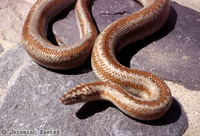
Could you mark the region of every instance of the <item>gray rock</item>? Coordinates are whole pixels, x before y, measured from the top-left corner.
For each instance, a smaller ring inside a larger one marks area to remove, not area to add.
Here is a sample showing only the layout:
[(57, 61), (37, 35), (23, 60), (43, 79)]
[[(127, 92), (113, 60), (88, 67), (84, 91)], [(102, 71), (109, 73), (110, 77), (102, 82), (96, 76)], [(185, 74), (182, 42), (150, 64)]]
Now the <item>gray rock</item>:
[(0, 52), (1, 54), (4, 50), (4, 49), (1, 45), (0, 43)]
[[(109, 102), (102, 101), (90, 102), (83, 104), (78, 104), (70, 106), (66, 106), (59, 103), (59, 97), (69, 89), (78, 84), (97, 80), (92, 72), (81, 74), (75, 74), (57, 73), (41, 67), (31, 60), (28, 60), (19, 66), (18, 74), (15, 74), (13, 78), (8, 82), (10, 82), (9, 86), (0, 106), (0, 130), (6, 130), (8, 134), (12, 132), (11, 130), (35, 131), (39, 135), (41, 130), (58, 131), (60, 135), (69, 135), (67, 136), (76, 135), (84, 136), (103, 135), (114, 135), (118, 136), (123, 135), (129, 136), (134, 135), (141, 135), (145, 136), (152, 135), (167, 135), (177, 136), (182, 134), (187, 127), (187, 118), (185, 113), (178, 102), (174, 98), (172, 106), (167, 114), (162, 118), (156, 121), (150, 122), (141, 122), (133, 119), (125, 115)], [(14, 49), (13, 53), (17, 54), (21, 47), (18, 47), (18, 51)], [(15, 60), (14, 59), (10, 59), (10, 63)]]
[[(159, 76), (166, 80), (174, 81), (183, 85), (187, 88), (191, 89), (200, 90), (200, 56), (200, 13), (194, 10), (185, 7), (178, 4), (174, 2), (171, 2), (171, 10), (169, 18), (167, 22), (163, 28), (159, 31), (153, 35), (141, 41), (134, 43), (127, 48), (122, 51), (120, 55), (121, 63), (124, 63), (129, 66), (129, 63), (126, 61), (131, 59), (130, 67), (135, 69), (139, 69), (150, 72)], [(135, 49), (135, 51), (130, 53), (130, 51)]]
[[(138, 4), (132, 1), (126, 0), (128, 1), (112, 0), (108, 0), (110, 1), (104, 0), (100, 0), (102, 1), (98, 1), (92, 2), (90, 4), (89, 9), (92, 14), (92, 18), (94, 18), (94, 20), (93, 20), (97, 28), (97, 30), (101, 32), (105, 27), (116, 20), (134, 12), (135, 12), (141, 8), (141, 5)], [(54, 19), (51, 25), (53, 25), (53, 31), (57, 38), (58, 36), (60, 41), (61, 40), (64, 44), (68, 45), (76, 42), (79, 38), (79, 34), (78, 29), (76, 24), (76, 20), (75, 11), (71, 9), (73, 9), (75, 5), (73, 5), (70, 7), (71, 12), (67, 9), (63, 14), (62, 12), (59, 18)], [(50, 37), (52, 38), (52, 36), (50, 33)], [(72, 34), (73, 31), (73, 36)]]
[[(178, 101), (175, 98), (169, 111), (165, 116), (158, 120), (150, 122), (142, 122), (131, 118), (125, 115), (111, 103), (103, 101), (90, 102), (83, 104), (79, 104), (68, 106), (63, 105), (59, 103), (59, 97), (68, 90), (78, 84), (96, 81), (97, 79), (93, 73), (91, 68), (89, 59), (85, 64), (75, 69), (67, 71), (54, 71), (41, 67), (30, 59), (21, 46), (19, 46), (8, 51), (1, 56), (0, 57), (0, 84), (3, 89), (6, 89), (6, 93), (3, 97), (0, 106), (0, 135), (5, 133), (9, 136), (13, 129), (20, 134), (20, 130), (26, 135), (31, 132), (37, 135), (53, 131), (59, 135), (66, 135), (71, 136), (75, 135), (80, 136), (90, 136), (98, 135), (105, 136), (109, 135), (118, 136), (147, 136), (151, 135), (172, 136), (177, 136), (182, 135), (188, 126), (188, 121), (185, 113)], [(134, 11), (131, 9), (135, 7), (130, 1), (126, 2), (116, 0), (106, 1), (95, 1), (91, 9), (92, 12), (99, 30), (100, 31), (113, 21)], [(67, 19), (63, 19), (56, 22), (53, 27), (53, 30), (56, 35), (64, 44), (70, 44), (76, 41), (79, 37), (78, 31), (75, 24), (75, 20), (74, 11), (71, 11), (67, 17)], [(72, 34), (72, 32), (77, 34), (75, 34), (67, 40), (64, 38)], [(185, 11), (186, 8), (176, 4), (174, 4), (180, 8), (174, 10), (178, 10), (182, 7)], [(153, 66), (159, 63), (153, 63), (149, 61), (149, 65)], [(168, 38), (164, 37), (155, 42), (158, 42)], [(156, 72), (164, 68), (160, 67)], [(68, 31), (63, 31), (65, 27)], [(69, 13), (63, 13), (66, 15)], [(157, 52), (162, 51), (161, 49)], [(134, 59), (130, 61), (133, 62)], [(144, 60), (148, 62), (147, 59)]]
[(18, 74), (16, 71), (19, 69), (20, 69), (20, 66), (25, 62), (23, 61), (27, 61), (25, 60), (30, 58), (29, 57), (25, 52), (24, 49), (20, 46), (14, 48), (10, 50), (9, 50), (6, 52), (1, 56), (0, 57), (0, 84), (2, 89), (6, 89), (6, 88), (8, 85), (9, 80), (12, 78), (15, 73)]

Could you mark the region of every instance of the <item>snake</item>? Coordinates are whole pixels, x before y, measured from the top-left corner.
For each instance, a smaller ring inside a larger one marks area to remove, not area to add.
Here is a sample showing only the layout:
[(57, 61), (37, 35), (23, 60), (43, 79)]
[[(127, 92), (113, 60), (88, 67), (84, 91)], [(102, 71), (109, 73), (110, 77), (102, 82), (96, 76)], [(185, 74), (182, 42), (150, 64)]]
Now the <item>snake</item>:
[[(126, 115), (134, 119), (147, 121), (159, 119), (166, 114), (170, 107), (172, 102), (172, 97), (170, 89), (164, 81), (159, 77), (151, 73), (145, 71), (129, 68), (124, 66), (118, 62), (117, 57), (118, 52), (129, 44), (142, 39), (156, 32), (164, 25), (168, 18), (170, 9), (170, 0), (137, 0), (143, 7), (136, 12), (119, 19), (110, 24), (99, 34), (92, 20), (88, 7), (89, 0), (38, 0), (32, 7), (29, 12), (23, 27), (21, 41), (25, 50), (35, 62), (45, 67), (52, 69), (72, 69), (81, 65), (87, 60), (91, 52), (91, 63), (93, 72), (99, 80), (89, 83), (80, 84), (70, 89), (59, 98), (60, 102), (65, 105), (70, 105), (82, 102), (101, 100), (109, 101), (113, 104)], [(80, 36), (79, 40), (73, 44), (68, 46), (58, 46), (51, 43), (46, 37), (49, 23), (55, 17), (76, 1), (75, 8), (76, 18)]]

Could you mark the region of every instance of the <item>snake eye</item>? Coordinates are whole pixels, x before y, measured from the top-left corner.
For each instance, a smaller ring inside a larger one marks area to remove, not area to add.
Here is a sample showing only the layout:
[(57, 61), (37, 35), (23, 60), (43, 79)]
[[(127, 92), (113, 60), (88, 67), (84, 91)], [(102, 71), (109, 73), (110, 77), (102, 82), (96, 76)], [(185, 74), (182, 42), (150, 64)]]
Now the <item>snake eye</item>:
[(77, 94), (73, 96), (72, 97), (71, 101), (73, 102), (77, 102), (80, 98), (80, 95), (77, 95)]

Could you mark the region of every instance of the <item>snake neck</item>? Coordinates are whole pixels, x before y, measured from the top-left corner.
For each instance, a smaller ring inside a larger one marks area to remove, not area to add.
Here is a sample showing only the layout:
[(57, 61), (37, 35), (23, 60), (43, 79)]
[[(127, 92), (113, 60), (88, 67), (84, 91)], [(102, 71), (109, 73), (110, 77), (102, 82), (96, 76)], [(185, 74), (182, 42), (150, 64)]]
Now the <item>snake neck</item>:
[(122, 91), (122, 89), (116, 85), (112, 84), (108, 82), (100, 82), (102, 81), (97, 82), (99, 81), (95, 82), (84, 84), (77, 85), (77, 86), (73, 88), (68, 91), (60, 98), (60, 102), (66, 105), (69, 105), (78, 103), (83, 102), (87, 102), (97, 100), (102, 100), (113, 101), (112, 97), (111, 99), (112, 94), (109, 94), (113, 92), (114, 93), (118, 91)]

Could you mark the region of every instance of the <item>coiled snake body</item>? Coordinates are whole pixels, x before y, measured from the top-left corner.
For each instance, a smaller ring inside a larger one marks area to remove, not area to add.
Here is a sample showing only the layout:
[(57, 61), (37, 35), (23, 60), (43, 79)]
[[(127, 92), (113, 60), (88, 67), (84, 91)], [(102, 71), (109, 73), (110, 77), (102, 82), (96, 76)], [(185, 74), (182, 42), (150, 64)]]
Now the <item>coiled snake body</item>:
[(169, 0), (139, 0), (137, 1), (143, 5), (143, 8), (137, 12), (129, 15), (114, 22), (108, 26), (97, 36), (97, 32), (87, 9), (87, 4), (88, 0), (77, 0), (75, 10), (76, 10), (77, 22), (80, 34), (80, 40), (70, 46), (58, 47), (60, 46), (55, 46), (46, 39), (47, 30), (49, 21), (69, 5), (75, 1), (73, 0), (38, 0), (33, 6), (30, 11), (25, 22), (22, 33), (22, 41), (24, 48), (34, 61), (46, 67), (56, 69), (70, 69), (78, 66), (85, 62), (89, 55), (92, 48), (92, 68), (95, 74), (101, 81), (84, 84), (79, 85), (68, 91), (60, 98), (60, 102), (67, 105), (76, 103), (103, 99), (110, 101), (118, 107), (123, 112), (131, 117), (141, 120), (153, 120), (162, 117), (168, 110), (172, 101), (172, 97), (169, 89), (165, 83), (158, 77), (147, 72), (128, 68), (121, 65), (116, 58), (116, 54), (127, 44), (141, 39), (153, 33), (162, 27), (167, 20), (170, 8)]

